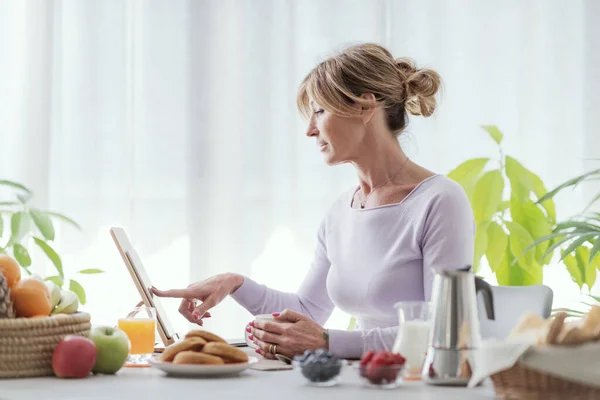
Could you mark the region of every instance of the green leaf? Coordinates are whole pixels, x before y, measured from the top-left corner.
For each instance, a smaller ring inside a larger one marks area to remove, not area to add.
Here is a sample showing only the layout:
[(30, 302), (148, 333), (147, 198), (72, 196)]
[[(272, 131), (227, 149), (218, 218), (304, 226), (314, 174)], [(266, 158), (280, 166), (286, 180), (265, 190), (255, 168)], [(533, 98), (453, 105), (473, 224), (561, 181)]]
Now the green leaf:
[(584, 209), (583, 213), (584, 212), (585, 212), (590, 208), (599, 200), (600, 200), (600, 193), (598, 193), (588, 204)]
[[(542, 198), (548, 191), (547, 190), (543, 182), (539, 176), (527, 169), (529, 177), (529, 181), (532, 189), (538, 199)], [(548, 199), (543, 201), (538, 201), (546, 211), (550, 224), (554, 224), (556, 220), (556, 214), (554, 201), (552, 199)]]
[(473, 271), (477, 272), (479, 269), (481, 258), (486, 252), (487, 244), (487, 227), (490, 222), (481, 222), (477, 227), (475, 238), (474, 248)]
[(530, 271), (534, 263), (534, 251), (529, 251), (525, 252), (525, 250), (533, 241), (531, 236), (523, 226), (516, 222), (507, 220), (506, 225), (510, 233), (510, 250), (518, 263), (525, 271)]
[(572, 241), (569, 245), (564, 251), (565, 254), (569, 254), (581, 246), (587, 241), (588, 237), (589, 234), (585, 234)]
[(597, 302), (600, 303), (600, 297), (592, 295), (588, 295), (589, 297), (593, 299)]
[(588, 222), (582, 221), (566, 221), (557, 224), (555, 230), (562, 230), (574, 228), (581, 233), (585, 233), (596, 232), (600, 233), (600, 226)]
[(514, 259), (508, 245), (507, 246), (504, 255), (500, 263), (496, 268), (495, 272), (497, 281), (499, 285), (508, 286), (512, 285), (512, 278), (514, 278), (513, 270), (520, 268), (518, 265), (513, 265), (513, 261)]
[(447, 176), (461, 185), (470, 199), (471, 197), (472, 191), (476, 181), (479, 177), (489, 160), (489, 158), (476, 158), (465, 161), (453, 170), (449, 172)]
[[(546, 194), (547, 190), (540, 177), (525, 167), (515, 159), (506, 155), (506, 173), (511, 183), (511, 189), (512, 193), (511, 197), (515, 197), (518, 202), (524, 202), (530, 199), (530, 192), (533, 191), (538, 199)], [(537, 201), (538, 202), (546, 211), (550, 225), (554, 224), (556, 217), (555, 206), (552, 200)]]
[(6, 180), (0, 180), (0, 186), (7, 186), (19, 189), (27, 193), (33, 193), (28, 188), (23, 185), (12, 181)]
[(524, 270), (524, 285), (538, 285), (543, 283), (543, 273), (541, 265), (534, 261), (533, 265), (528, 271)]
[(25, 234), (29, 231), (30, 225), (30, 220), (28, 215), (24, 212), (18, 212), (13, 214), (11, 218), (11, 233), (12, 231), (11, 239), (12, 243), (17, 242), (22, 239)]
[(472, 204), (475, 219), (478, 224), (485, 221), (490, 221), (495, 213), (499, 205), (502, 201), (502, 194), (504, 187), (504, 181), (501, 172), (498, 170), (491, 170), (493, 171), (486, 172), (476, 183), (473, 191)]
[(13, 206), (18, 205), (21, 203), (13, 202), (0, 202), (0, 206)]
[(78, 273), (83, 274), (97, 274), (104, 273), (104, 271), (99, 269), (86, 269), (78, 271)]
[(510, 201), (502, 201), (498, 206), (497, 210), (498, 212), (502, 212), (509, 208), (510, 206)]
[(595, 265), (589, 263), (590, 249), (584, 246), (579, 246), (576, 251), (576, 258), (580, 271), (582, 271), (583, 279), (584, 282), (587, 286), (590, 291), (595, 282), (596, 278), (596, 270)]
[(596, 240), (591, 250), (590, 255), (589, 262), (590, 264), (595, 262), (596, 261), (597, 261), (599, 270), (600, 268), (600, 257), (596, 257), (600, 251), (600, 240)]
[(3, 236), (4, 228), (4, 218), (1, 212), (0, 215), (0, 240)]
[(595, 175), (600, 175), (600, 169), (590, 171), (581, 175), (571, 179), (558, 186), (554, 189), (547, 193), (538, 200), (540, 203), (554, 196), (559, 192), (564, 189), (571, 186), (576, 186), (583, 181)]
[(70, 279), (70, 284), (69, 289), (77, 295), (81, 304), (84, 305), (86, 302), (86, 296), (85, 291), (81, 284), (78, 282), (72, 279)]
[(61, 278), (64, 278), (64, 274), (63, 269), (62, 262), (59, 256), (54, 249), (43, 240), (34, 236), (33, 238), (35, 242), (45, 253), (52, 262), (57, 270), (58, 273)]
[(515, 198), (517, 202), (523, 202), (529, 199), (529, 194), (531, 190), (528, 175), (525, 168), (515, 159), (509, 156), (505, 156), (505, 162), (506, 174), (509, 179), (511, 186), (511, 197)]
[(51, 219), (47, 215), (36, 209), (30, 209), (30, 214), (33, 220), (40, 232), (46, 240), (50, 240), (50, 241), (54, 240), (55, 236), (55, 231)]
[(21, 267), (29, 267), (31, 264), (31, 259), (28, 251), (25, 247), (18, 243), (13, 244), (13, 254), (16, 260), (17, 260)]
[(46, 281), (51, 281), (61, 288), (64, 283), (64, 279), (59, 276), (50, 276), (43, 279)]
[(75, 221), (68, 217), (62, 214), (54, 212), (45, 212), (45, 214), (51, 217), (54, 217), (64, 221), (70, 224), (76, 228), (81, 230), (81, 226), (75, 222)]
[(502, 261), (508, 245), (508, 237), (500, 225), (495, 222), (491, 222), (487, 229), (487, 241), (486, 256), (492, 272), (496, 270)]
[(543, 282), (542, 268), (536, 263), (530, 266), (528, 271), (520, 266), (516, 261), (511, 250), (510, 251), (512, 236), (511, 236), (502, 261), (496, 270), (496, 276), (497, 280), (500, 285), (516, 286), (535, 285)]
[[(572, 240), (574, 240), (572, 239), (578, 235), (576, 234), (566, 234), (563, 232), (559, 232), (558, 234), (554, 234), (549, 236), (550, 237), (554, 236), (558, 236), (559, 238), (553, 242), (550, 246), (546, 251), (544, 257), (545, 257), (552, 253), (555, 249)], [(561, 257), (561, 261), (563, 259), (562, 255)], [(538, 241), (534, 242), (535, 243)]]
[[(525, 228), (534, 240), (552, 234), (552, 228), (542, 210), (531, 200), (527, 200), (524, 202), (518, 202), (513, 197), (510, 208), (512, 220)], [(542, 242), (536, 246), (535, 255), (535, 259), (540, 263), (544, 260), (548, 260), (551, 258), (543, 256), (549, 245), (549, 242)]]
[(581, 291), (584, 282), (583, 277), (580, 270), (578, 263), (576, 259), (573, 255), (569, 255), (563, 254), (566, 256), (562, 259), (565, 265), (574, 282), (578, 285)]
[(500, 145), (502, 141), (503, 137), (503, 133), (501, 132), (497, 126), (491, 125), (487, 125), (489, 126), (482, 126), (482, 128), (488, 132), (488, 133), (497, 144)]

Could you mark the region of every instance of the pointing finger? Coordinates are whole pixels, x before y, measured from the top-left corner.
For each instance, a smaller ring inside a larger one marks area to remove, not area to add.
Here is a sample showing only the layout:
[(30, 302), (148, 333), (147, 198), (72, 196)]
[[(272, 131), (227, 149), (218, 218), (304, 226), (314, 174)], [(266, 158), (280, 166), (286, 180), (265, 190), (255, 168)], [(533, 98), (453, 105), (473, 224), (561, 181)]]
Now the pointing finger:
[(159, 297), (180, 298), (184, 298), (189, 299), (193, 298), (193, 297), (189, 289), (182, 289), (160, 290), (154, 287), (152, 287), (152, 293)]

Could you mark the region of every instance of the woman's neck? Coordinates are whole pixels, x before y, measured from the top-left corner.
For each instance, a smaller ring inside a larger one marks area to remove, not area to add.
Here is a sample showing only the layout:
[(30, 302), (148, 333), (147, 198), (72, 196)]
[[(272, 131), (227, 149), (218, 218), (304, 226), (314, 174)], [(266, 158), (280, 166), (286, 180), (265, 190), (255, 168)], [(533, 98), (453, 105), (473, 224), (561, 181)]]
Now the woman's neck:
[(388, 138), (384, 136), (376, 139), (377, 135), (370, 135), (369, 141), (363, 144), (360, 153), (362, 157), (352, 162), (357, 170), (359, 180), (359, 184), (363, 193), (368, 194), (375, 189), (391, 182), (403, 182), (402, 176), (407, 174), (409, 164), (409, 160), (401, 148), (396, 138), (390, 134)]

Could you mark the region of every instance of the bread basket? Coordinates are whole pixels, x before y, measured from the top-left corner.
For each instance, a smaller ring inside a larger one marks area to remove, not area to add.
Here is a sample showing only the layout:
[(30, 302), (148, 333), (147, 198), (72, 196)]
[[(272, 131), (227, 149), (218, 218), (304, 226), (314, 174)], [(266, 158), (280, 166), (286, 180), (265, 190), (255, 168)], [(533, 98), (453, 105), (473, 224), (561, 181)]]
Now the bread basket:
[(53, 375), (52, 364), (52, 355), (55, 347), (64, 336), (71, 335), (77, 335), (88, 336), (91, 328), (90, 317), (89, 313), (80, 312), (73, 314), (58, 314), (54, 316), (35, 318), (0, 319), (0, 378), (40, 377)]
[(512, 367), (503, 371), (494, 374), (490, 377), (493, 383), (494, 389), (498, 398), (508, 400), (532, 400), (536, 399), (555, 400), (570, 399), (568, 400), (600, 399), (600, 387), (595, 387), (569, 380), (543, 372), (530, 369), (517, 363)]
[(547, 320), (530, 312), (524, 315), (506, 340), (486, 340), (473, 355), (474, 367), (471, 387), (489, 376), (493, 384), (497, 397), (503, 399), (527, 400), (532, 399), (600, 399), (600, 306), (592, 306), (589, 312), (582, 318), (566, 321), (567, 313), (558, 313)]

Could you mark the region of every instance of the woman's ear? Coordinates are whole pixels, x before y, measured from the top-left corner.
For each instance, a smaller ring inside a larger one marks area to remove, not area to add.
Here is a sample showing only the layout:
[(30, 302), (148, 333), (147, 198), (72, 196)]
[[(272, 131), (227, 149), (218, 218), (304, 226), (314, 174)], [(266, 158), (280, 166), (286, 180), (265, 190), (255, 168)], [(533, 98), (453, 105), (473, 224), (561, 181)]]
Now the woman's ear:
[(365, 125), (370, 121), (373, 116), (375, 112), (376, 106), (376, 101), (375, 96), (371, 93), (366, 93), (361, 95), (361, 98), (368, 101), (369, 105), (362, 105), (362, 120)]

